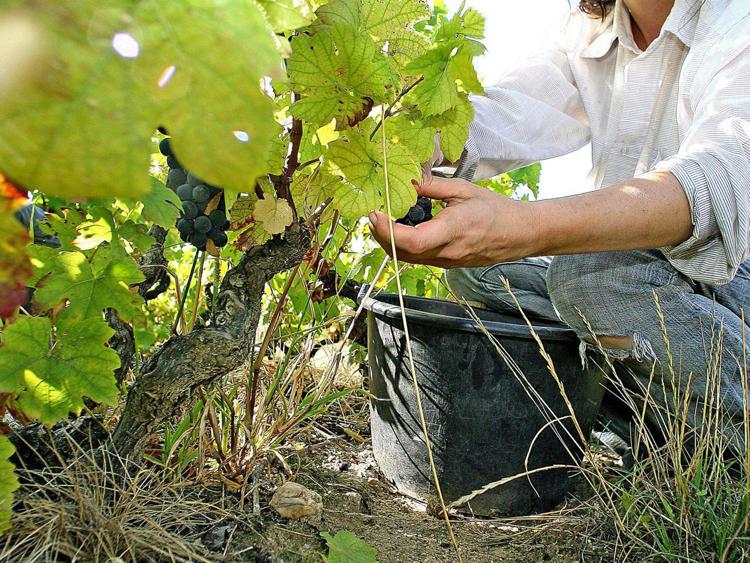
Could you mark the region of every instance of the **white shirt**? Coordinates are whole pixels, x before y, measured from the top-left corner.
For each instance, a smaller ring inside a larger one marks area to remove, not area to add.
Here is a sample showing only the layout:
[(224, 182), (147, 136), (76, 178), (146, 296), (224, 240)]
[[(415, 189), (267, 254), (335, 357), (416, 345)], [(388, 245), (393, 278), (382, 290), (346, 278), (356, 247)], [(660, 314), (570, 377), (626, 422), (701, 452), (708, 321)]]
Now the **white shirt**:
[(627, 7), (619, 0), (605, 20), (593, 20), (574, 10), (556, 48), (521, 63), (483, 96), (472, 96), (475, 113), (465, 153), (456, 175), (472, 179), (486, 178), (541, 160), (572, 152), (591, 141), (593, 162), (591, 178), (595, 188), (611, 186), (652, 170), (671, 171), (682, 184), (690, 204), (694, 228), (692, 238), (676, 247), (660, 249), (675, 268), (696, 281), (717, 284), (728, 283), (750, 253), (750, 0), (677, 0), (658, 38), (643, 52), (634, 42)]

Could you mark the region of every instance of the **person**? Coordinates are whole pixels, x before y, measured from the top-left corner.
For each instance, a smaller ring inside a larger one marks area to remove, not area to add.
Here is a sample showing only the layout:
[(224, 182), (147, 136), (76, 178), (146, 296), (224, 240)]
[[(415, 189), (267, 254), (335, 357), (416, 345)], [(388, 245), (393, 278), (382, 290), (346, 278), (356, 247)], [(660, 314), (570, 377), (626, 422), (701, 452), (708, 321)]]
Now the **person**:
[[(418, 193), (448, 203), (432, 220), (415, 227), (392, 225), (399, 259), (448, 268), (447, 279), (456, 295), (505, 312), (518, 310), (501, 279), (507, 279), (525, 312), (540, 320), (561, 320), (577, 332), (585, 354), (602, 348), (617, 365), (627, 365), (633, 388), (645, 388), (655, 366), (663, 404), (669, 406), (674, 384), (691, 391), (690, 425), (700, 425), (701, 403), (711, 372), (720, 378), (724, 431), (738, 435), (744, 409), (746, 305), (750, 296), (749, 231), (750, 227), (750, 2), (746, 0), (620, 0), (599, 2), (585, 1), (572, 13), (558, 45), (516, 67), (484, 95), (471, 98), (476, 113), (465, 149), (454, 178), (427, 177)], [(507, 199), (469, 182), (573, 151), (592, 143), (594, 191), (574, 196), (530, 202)], [(391, 249), (389, 217), (375, 212), (369, 215), (373, 235), (387, 251)], [(443, 158), (437, 150), (433, 165)]]

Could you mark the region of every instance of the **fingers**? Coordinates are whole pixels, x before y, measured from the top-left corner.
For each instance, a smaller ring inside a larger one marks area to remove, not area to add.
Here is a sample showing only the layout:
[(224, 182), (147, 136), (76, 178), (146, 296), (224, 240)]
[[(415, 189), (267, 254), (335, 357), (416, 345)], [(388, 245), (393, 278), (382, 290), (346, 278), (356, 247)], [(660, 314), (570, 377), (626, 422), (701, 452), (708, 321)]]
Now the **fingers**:
[[(393, 228), (397, 257), (410, 262), (421, 263), (430, 263), (431, 259), (435, 258), (441, 249), (450, 242), (452, 235), (444, 220), (438, 215), (432, 220), (414, 227), (393, 223)], [(391, 255), (392, 247), (390, 227), (390, 221), (387, 215), (380, 212), (372, 212), (370, 216), (372, 234), (381, 246)]]
[(453, 200), (465, 199), (471, 195), (471, 185), (463, 180), (448, 178), (443, 178), (432, 175), (424, 178), (422, 184), (417, 187), (417, 192), (422, 196), (444, 201), (449, 202)]

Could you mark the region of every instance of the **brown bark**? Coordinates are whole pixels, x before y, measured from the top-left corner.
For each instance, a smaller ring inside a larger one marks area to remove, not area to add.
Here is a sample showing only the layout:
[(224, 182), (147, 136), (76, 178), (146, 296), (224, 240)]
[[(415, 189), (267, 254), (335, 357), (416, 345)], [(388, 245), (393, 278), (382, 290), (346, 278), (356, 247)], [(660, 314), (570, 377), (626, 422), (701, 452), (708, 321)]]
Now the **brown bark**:
[(239, 367), (246, 361), (255, 342), (255, 336), (261, 312), (261, 300), (266, 283), (275, 275), (299, 264), (310, 245), (310, 234), (306, 227), (296, 223), (287, 230), (284, 240), (274, 239), (244, 255), (237, 266), (228, 272), (221, 284), (217, 305), (216, 325), (199, 329), (187, 335), (172, 337), (147, 360), (129, 391), (125, 408), (113, 435), (113, 444), (121, 455), (136, 459), (142, 455), (144, 442), (156, 432), (164, 421), (180, 416), (197, 389), (210, 386), (222, 376)]

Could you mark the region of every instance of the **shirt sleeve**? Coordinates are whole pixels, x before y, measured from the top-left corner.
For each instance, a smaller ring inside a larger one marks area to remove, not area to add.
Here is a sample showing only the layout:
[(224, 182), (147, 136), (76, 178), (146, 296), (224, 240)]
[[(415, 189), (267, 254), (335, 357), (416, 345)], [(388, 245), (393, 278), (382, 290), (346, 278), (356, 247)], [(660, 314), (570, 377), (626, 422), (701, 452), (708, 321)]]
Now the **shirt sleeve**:
[(485, 95), (471, 97), (475, 112), (464, 154), (457, 170), (457, 176), (472, 180), (488, 178), (536, 162), (572, 152), (587, 144), (590, 138), (589, 121), (570, 66), (568, 54), (560, 47), (526, 60), (515, 67), (497, 84), (487, 89)]
[(690, 205), (693, 227), (692, 237), (680, 245), (661, 249), (669, 261), (680, 271), (696, 281), (717, 285), (727, 283), (733, 279), (739, 267), (749, 256), (750, 210), (750, 46), (726, 64), (707, 81), (708, 87), (691, 104), (693, 119), (677, 155), (658, 164), (655, 169), (670, 171), (682, 185)]

